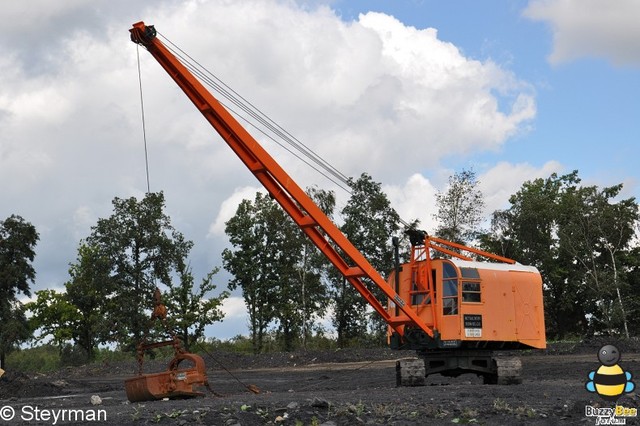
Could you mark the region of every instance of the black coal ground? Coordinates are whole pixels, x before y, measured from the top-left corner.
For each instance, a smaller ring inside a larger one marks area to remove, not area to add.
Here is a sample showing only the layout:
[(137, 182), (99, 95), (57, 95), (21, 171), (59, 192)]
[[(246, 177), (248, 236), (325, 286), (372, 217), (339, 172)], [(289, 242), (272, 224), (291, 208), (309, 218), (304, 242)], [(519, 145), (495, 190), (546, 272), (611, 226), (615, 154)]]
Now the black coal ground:
[[(91, 424), (138, 425), (154, 424), (175, 425), (346, 425), (360, 424), (405, 425), (440, 424), (534, 425), (596, 424), (596, 417), (586, 415), (586, 407), (614, 407), (585, 388), (589, 372), (600, 367), (596, 356), (599, 342), (579, 345), (556, 345), (545, 351), (534, 351), (522, 354), (523, 383), (519, 385), (483, 385), (481, 379), (472, 374), (449, 378), (436, 375), (428, 377), (425, 387), (395, 387), (395, 360), (414, 354), (380, 349), (302, 352), (291, 354), (266, 354), (258, 356), (218, 353), (203, 356), (208, 366), (209, 381), (214, 392), (192, 399), (128, 403), (124, 389), (124, 380), (136, 374), (135, 364), (92, 365), (63, 369), (54, 373), (30, 375), (8, 371), (0, 381), (0, 411), (9, 405), (15, 414), (10, 424)], [(640, 376), (640, 351), (634, 345), (622, 348), (621, 367)], [(622, 396), (616, 404), (628, 408), (640, 408), (640, 398), (633, 392)], [(147, 364), (151, 371), (161, 370), (165, 364), (155, 361)], [(638, 417), (626, 417), (626, 425), (640, 424)], [(94, 394), (100, 398), (100, 405), (92, 405), (91, 398)], [(258, 387), (260, 394), (249, 392), (249, 384)]]

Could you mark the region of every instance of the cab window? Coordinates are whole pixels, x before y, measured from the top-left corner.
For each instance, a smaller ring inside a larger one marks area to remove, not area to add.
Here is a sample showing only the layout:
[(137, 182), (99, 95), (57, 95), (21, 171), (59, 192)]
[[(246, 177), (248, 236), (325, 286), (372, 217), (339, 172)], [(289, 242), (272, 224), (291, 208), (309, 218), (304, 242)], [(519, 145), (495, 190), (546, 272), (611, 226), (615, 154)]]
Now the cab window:
[(417, 283), (419, 279), (418, 274), (418, 269), (414, 269), (412, 272), (411, 304), (414, 305), (422, 304), (424, 299), (424, 294), (418, 293), (419, 288)]
[(443, 311), (443, 315), (458, 315), (458, 278), (455, 267), (448, 263), (443, 263), (443, 293), (442, 297)]
[(478, 272), (476, 268), (460, 268), (461, 273), (462, 277), (462, 302), (479, 303), (482, 301), (481, 294), (481, 288), (480, 277)]

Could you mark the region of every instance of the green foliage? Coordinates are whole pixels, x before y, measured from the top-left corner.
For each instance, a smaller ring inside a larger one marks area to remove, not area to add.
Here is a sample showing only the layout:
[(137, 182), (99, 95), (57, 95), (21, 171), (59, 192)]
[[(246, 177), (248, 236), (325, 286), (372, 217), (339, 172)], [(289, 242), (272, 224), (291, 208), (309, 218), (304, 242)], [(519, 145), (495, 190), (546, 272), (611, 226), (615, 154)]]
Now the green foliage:
[(6, 355), (19, 343), (29, 338), (30, 333), (22, 304), (16, 299), (19, 293), (30, 296), (29, 283), (35, 280), (35, 271), (32, 265), (35, 255), (34, 249), (39, 238), (38, 234), (34, 226), (19, 216), (13, 215), (3, 221), (0, 221), (0, 368), (4, 368)]
[(51, 337), (54, 344), (61, 348), (69, 341), (73, 338), (75, 324), (79, 319), (80, 316), (76, 308), (67, 299), (65, 293), (60, 293), (54, 290), (45, 289), (36, 292), (36, 300), (25, 305), (25, 308), (32, 313), (30, 320), (31, 328), (39, 332), (39, 335), (35, 337), (35, 341), (41, 341), (46, 338)]
[[(7, 366), (13, 370), (27, 372), (48, 372), (57, 370), (65, 366), (77, 366), (87, 363), (86, 354), (82, 347), (67, 344), (62, 346), (46, 343), (28, 348), (17, 349), (7, 356)], [(136, 357), (129, 352), (125, 352), (106, 348), (96, 348), (94, 359), (90, 361), (102, 366), (113, 362), (134, 361)]]
[(612, 333), (622, 325), (625, 334), (629, 338), (629, 331), (624, 300), (622, 294), (630, 289), (619, 271), (622, 261), (621, 256), (626, 252), (635, 233), (634, 226), (640, 217), (635, 199), (631, 198), (615, 201), (622, 188), (622, 184), (600, 189), (595, 186), (572, 188), (564, 194), (561, 200), (561, 213), (558, 229), (560, 250), (568, 254), (571, 258), (576, 270), (575, 275), (581, 276), (581, 289), (591, 307), (590, 312), (590, 329)]
[(0, 222), (0, 297), (4, 299), (14, 299), (20, 293), (30, 296), (29, 283), (35, 280), (35, 271), (32, 265), (35, 255), (34, 249), (39, 237), (38, 233), (33, 225), (27, 222), (21, 216), (13, 215)]
[[(314, 331), (316, 336), (323, 336), (323, 331), (318, 325), (314, 325), (317, 321), (326, 311), (330, 303), (329, 291), (327, 283), (329, 271), (334, 269), (328, 260), (312, 242), (300, 233), (301, 255), (297, 267), (298, 282), (301, 304), (300, 308), (302, 343), (303, 349), (318, 342), (314, 337)], [(306, 192), (327, 217), (331, 219), (334, 211), (336, 202), (335, 195), (332, 191), (327, 191), (316, 188), (308, 188)]]
[[(37, 298), (27, 306), (31, 312), (31, 327), (39, 332), (37, 341), (48, 339), (59, 348), (63, 362), (76, 363), (94, 359), (101, 343), (116, 343), (125, 350), (132, 350), (148, 332), (150, 311), (153, 306), (152, 299), (156, 285), (163, 284), (169, 289), (165, 294), (165, 302), (170, 309), (169, 326), (175, 328), (186, 345), (203, 338), (205, 326), (222, 319), (221, 304), (229, 293), (223, 291), (217, 298), (209, 295), (216, 287), (212, 281), (217, 268), (210, 272), (196, 290), (190, 267), (186, 266), (186, 258), (193, 244), (171, 226), (170, 218), (164, 214), (164, 195), (160, 194), (147, 194), (141, 202), (133, 198), (125, 200), (114, 198), (114, 212), (108, 219), (100, 219), (88, 238), (80, 242), (76, 262), (69, 266), (70, 279), (65, 285), (65, 292), (60, 293), (53, 290), (42, 290), (36, 293)], [(177, 285), (171, 281), (177, 276), (181, 279)]]
[(112, 280), (110, 279), (111, 265), (108, 259), (97, 247), (81, 242), (79, 247), (76, 263), (71, 265), (69, 271), (70, 279), (65, 285), (66, 290), (65, 298), (76, 310), (77, 316), (73, 325), (72, 337), (75, 343), (85, 350), (88, 359), (93, 359), (95, 350), (99, 343), (108, 341), (110, 332), (104, 319), (108, 314), (106, 308), (112, 305), (103, 303), (114, 290)]
[(596, 186), (581, 186), (578, 171), (562, 176), (553, 174), (548, 178), (525, 182), (520, 190), (510, 198), (511, 208), (493, 213), (491, 232), (481, 237), (484, 247), (538, 268), (544, 280), (546, 325), (549, 338), (561, 338), (573, 334), (583, 335), (597, 333), (629, 333), (629, 319), (638, 315), (637, 292), (632, 286), (635, 282), (633, 272), (634, 257), (633, 238), (639, 217), (637, 202), (633, 198), (617, 200), (623, 185), (618, 185), (601, 189)]
[(47, 372), (56, 370), (61, 367), (60, 351), (59, 347), (53, 345), (45, 344), (36, 347), (16, 350), (7, 356), (7, 365), (13, 370), (28, 372)]
[(23, 304), (16, 300), (0, 300), (0, 367), (4, 369), (5, 365), (6, 354), (8, 354), (15, 349), (19, 343), (27, 341), (31, 337), (32, 333), (25, 314), (25, 309)]
[(478, 187), (479, 183), (473, 170), (463, 170), (462, 172), (456, 173), (449, 178), (449, 184), (446, 192), (437, 192), (436, 197), (436, 203), (438, 210), (434, 217), (439, 221), (439, 225), (435, 232), (438, 237), (461, 244), (467, 244), (477, 236), (479, 226), (483, 218), (484, 202), (482, 194)]
[(38, 332), (37, 342), (51, 337), (53, 343), (57, 345), (61, 352), (65, 351), (69, 352), (69, 342), (73, 342), (73, 358), (82, 358), (77, 353), (79, 349), (83, 351), (85, 361), (93, 359), (98, 344), (109, 340), (110, 331), (106, 327), (104, 319), (108, 314), (106, 300), (113, 290), (112, 283), (109, 276), (111, 267), (108, 261), (100, 252), (96, 246), (90, 246), (81, 241), (78, 251), (78, 257), (75, 263), (70, 265), (69, 273), (71, 278), (65, 285), (65, 292), (61, 293), (47, 289), (36, 292), (36, 300), (27, 304), (27, 308), (32, 314), (30, 321), (32, 328)]
[[(262, 352), (269, 341), (269, 328), (276, 325), (276, 346), (291, 350), (300, 343), (305, 348), (312, 336), (313, 321), (325, 313), (330, 299), (336, 314), (334, 321), (341, 343), (345, 345), (351, 340), (367, 334), (370, 323), (377, 337), (373, 340), (382, 342), (387, 327), (377, 318), (369, 323), (366, 302), (328, 263), (324, 257), (293, 222), (270, 197), (257, 192), (254, 201), (242, 200), (234, 216), (226, 224), (225, 230), (233, 247), (223, 251), (223, 265), (233, 276), (228, 287), (232, 290), (241, 287), (248, 310), (250, 330), (254, 353)], [(389, 271), (393, 265), (393, 252), (390, 242), (391, 236), (398, 231), (398, 217), (378, 183), (373, 182), (370, 176), (364, 174), (358, 179), (350, 182), (353, 192), (348, 204), (342, 211), (345, 221), (342, 230), (378, 271)], [(332, 216), (336, 201), (332, 193), (309, 188), (308, 193), (328, 217)], [(384, 297), (375, 285), (367, 283), (382, 302)]]
[[(234, 249), (225, 249), (222, 254), (224, 268), (234, 276), (228, 285), (231, 290), (241, 287), (249, 315), (249, 326), (255, 354), (263, 351), (269, 327), (275, 324), (286, 350), (292, 350), (300, 337), (309, 334), (309, 319), (326, 308), (325, 295), (326, 291), (321, 279), (323, 263), (318, 260), (316, 249), (310, 245), (300, 230), (273, 199), (261, 193), (257, 193), (253, 202), (243, 199), (234, 216), (226, 224), (225, 230)], [(324, 203), (333, 203), (332, 195), (312, 191), (312, 196), (321, 197)]]
[(250, 354), (254, 353), (253, 342), (251, 337), (241, 335), (237, 335), (227, 340), (221, 340), (214, 338), (210, 338), (200, 344), (208, 351), (218, 350), (223, 351)]
[(277, 284), (270, 268), (272, 267), (269, 232), (266, 228), (263, 217), (263, 212), (271, 201), (264, 195), (257, 193), (254, 202), (243, 200), (238, 207), (236, 213), (226, 224), (225, 231), (235, 250), (225, 249), (222, 254), (224, 268), (234, 276), (229, 283), (229, 289), (233, 290), (240, 287), (248, 309), (249, 319), (249, 328), (255, 353), (261, 352), (265, 335), (268, 327), (275, 317), (276, 304), (278, 299)]
[(172, 329), (177, 330), (178, 334), (187, 350), (197, 341), (204, 337), (204, 331), (206, 326), (222, 319), (224, 315), (220, 309), (224, 300), (230, 294), (224, 290), (218, 297), (206, 296), (217, 288), (212, 279), (218, 273), (219, 267), (212, 270), (202, 281), (198, 288), (194, 290), (194, 280), (190, 266), (179, 271), (180, 281), (178, 285), (172, 285), (165, 296), (168, 313), (168, 321)]
[(145, 309), (150, 309), (153, 305), (152, 297), (156, 286), (160, 284), (171, 286), (171, 276), (173, 272), (184, 268), (184, 261), (193, 244), (184, 239), (183, 235), (174, 229), (168, 216), (164, 214), (164, 195), (160, 193), (149, 193), (140, 201), (133, 197), (126, 199), (115, 198), (113, 202), (114, 212), (109, 218), (99, 219), (86, 241), (89, 246), (97, 248), (100, 259), (107, 259), (109, 272), (106, 286), (110, 291), (109, 296), (105, 301), (105, 325), (112, 334), (110, 338), (126, 348), (133, 349), (145, 333), (148, 321)]
[[(341, 212), (344, 218), (344, 223), (340, 229), (376, 270), (383, 274), (393, 269), (393, 249), (391, 245), (391, 237), (398, 232), (399, 217), (391, 206), (386, 194), (382, 191), (381, 184), (373, 181), (368, 174), (364, 173), (356, 180), (349, 180), (352, 191), (351, 197)], [(338, 341), (340, 345), (346, 345), (348, 341), (367, 334), (369, 320), (365, 314), (368, 305), (364, 299), (343, 277), (333, 272), (332, 277), (332, 295), (335, 313), (333, 324), (338, 334)], [(386, 324), (375, 314), (370, 323), (374, 333), (379, 335), (381, 340), (386, 331)], [(386, 297), (374, 284), (365, 282), (376, 297), (384, 304)]]

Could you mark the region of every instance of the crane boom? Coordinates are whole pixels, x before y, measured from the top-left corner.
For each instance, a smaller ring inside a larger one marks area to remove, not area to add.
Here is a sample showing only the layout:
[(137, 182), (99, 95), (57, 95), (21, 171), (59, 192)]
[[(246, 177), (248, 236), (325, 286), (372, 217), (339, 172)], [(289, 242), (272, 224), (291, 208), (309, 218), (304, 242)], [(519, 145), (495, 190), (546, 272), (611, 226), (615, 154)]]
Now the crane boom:
[(402, 336), (404, 332), (404, 323), (397, 322), (362, 280), (368, 279), (378, 287), (402, 312), (413, 326), (419, 328), (430, 337), (434, 337), (435, 330), (424, 322), (386, 281), (337, 227), (261, 145), (175, 56), (158, 38), (154, 27), (138, 21), (130, 30), (132, 41), (145, 47), (177, 84), (245, 165), (291, 218), (353, 287), (359, 292), (370, 305), (390, 326), (395, 332)]

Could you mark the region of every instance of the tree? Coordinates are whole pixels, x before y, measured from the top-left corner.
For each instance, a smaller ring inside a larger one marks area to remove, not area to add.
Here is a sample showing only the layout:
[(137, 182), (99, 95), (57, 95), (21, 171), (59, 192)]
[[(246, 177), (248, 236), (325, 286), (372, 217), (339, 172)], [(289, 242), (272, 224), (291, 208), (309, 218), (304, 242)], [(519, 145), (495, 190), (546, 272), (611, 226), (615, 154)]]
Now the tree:
[(112, 290), (105, 301), (106, 323), (112, 333), (111, 339), (118, 342), (125, 349), (132, 350), (146, 332), (148, 313), (144, 311), (154, 306), (152, 299), (155, 287), (159, 285), (171, 286), (172, 273), (184, 267), (185, 259), (194, 243), (184, 240), (183, 235), (174, 229), (168, 216), (164, 214), (164, 194), (160, 193), (147, 193), (143, 199), (139, 201), (134, 197), (126, 199), (115, 198), (113, 202), (114, 212), (109, 218), (99, 219), (86, 241), (88, 245), (96, 248), (101, 258), (107, 259), (109, 267), (108, 287)]
[(74, 327), (79, 315), (75, 307), (66, 300), (65, 294), (49, 289), (46, 289), (35, 292), (37, 299), (24, 305), (26, 310), (30, 311), (32, 315), (29, 321), (32, 329), (40, 332), (35, 341), (40, 341), (50, 336), (54, 345), (58, 346), (60, 352), (66, 343), (72, 340)]
[(504, 211), (494, 213), (493, 223), (500, 223), (501, 232), (483, 240), (486, 250), (494, 251), (496, 245), (504, 248), (504, 255), (525, 264), (536, 266), (542, 275), (544, 284), (545, 322), (548, 336), (562, 338), (568, 334), (581, 333), (586, 327), (585, 316), (589, 309), (583, 304), (575, 303), (576, 295), (580, 294), (580, 279), (573, 271), (574, 267), (568, 254), (560, 250), (558, 238), (558, 219), (561, 194), (573, 187), (579, 182), (576, 170), (570, 174), (559, 176), (555, 173), (546, 179), (537, 179), (525, 182), (517, 193), (510, 197), (511, 207)]
[(225, 249), (222, 254), (224, 268), (233, 275), (228, 286), (230, 290), (241, 288), (249, 316), (249, 328), (254, 354), (262, 351), (265, 338), (268, 327), (275, 317), (275, 308), (278, 297), (277, 290), (277, 284), (273, 279), (273, 275), (267, 266), (271, 255), (271, 249), (268, 245), (269, 237), (268, 232), (260, 216), (261, 205), (268, 202), (265, 195), (257, 192), (254, 201), (244, 200), (240, 203), (234, 216), (226, 222), (225, 231), (235, 250)]
[(561, 213), (558, 229), (561, 250), (566, 251), (572, 258), (575, 265), (579, 266), (583, 275), (584, 291), (593, 308), (590, 313), (590, 323), (595, 330), (610, 333), (620, 327), (626, 337), (630, 337), (628, 324), (626, 304), (622, 296), (624, 286), (619, 269), (621, 261), (620, 256), (628, 249), (635, 232), (634, 226), (639, 217), (638, 208), (634, 198), (614, 201), (622, 189), (622, 184), (601, 189), (595, 186), (572, 188), (564, 193), (561, 202)]
[(633, 198), (615, 201), (623, 186), (618, 185), (601, 189), (595, 186), (581, 186), (577, 170), (562, 176), (553, 173), (549, 178), (525, 182), (520, 190), (510, 198), (511, 208), (494, 213), (491, 232), (481, 238), (484, 248), (490, 251), (499, 251), (504, 255), (535, 266), (539, 269), (544, 281), (545, 311), (547, 334), (551, 337), (561, 338), (568, 334), (592, 334), (596, 332), (610, 333), (619, 330), (628, 335), (630, 314), (636, 305), (631, 288), (634, 249), (631, 244), (638, 218), (638, 206)]
[(0, 300), (0, 317), (1, 321), (0, 328), (0, 368), (5, 369), (6, 355), (15, 349), (17, 344), (27, 341), (32, 335), (32, 330), (29, 326), (25, 313), (25, 308), (23, 304), (17, 300)]
[(76, 263), (70, 265), (69, 273), (71, 278), (65, 285), (65, 292), (59, 292), (48, 289), (36, 291), (36, 300), (25, 305), (31, 313), (30, 323), (33, 329), (40, 332), (36, 340), (42, 340), (50, 336), (61, 352), (70, 341), (83, 350), (85, 360), (93, 360), (95, 356), (95, 350), (100, 342), (107, 341), (110, 332), (105, 326), (104, 318), (107, 314), (105, 301), (112, 291), (109, 278), (110, 266), (106, 259), (102, 257), (96, 247), (89, 246), (81, 241), (78, 251), (78, 257)]
[(178, 272), (180, 280), (179, 285), (172, 285), (165, 296), (168, 313), (168, 322), (171, 328), (177, 330), (177, 334), (181, 339), (187, 352), (191, 349), (192, 344), (203, 338), (206, 326), (223, 319), (224, 313), (220, 310), (223, 301), (227, 298), (229, 293), (224, 290), (218, 297), (206, 296), (217, 288), (212, 279), (218, 272), (220, 268), (214, 268), (202, 281), (198, 288), (194, 290), (194, 279), (191, 268), (188, 266)]
[[(285, 351), (291, 351), (302, 331), (302, 298), (300, 278), (311, 272), (299, 270), (299, 266), (301, 262), (304, 244), (302, 235), (299, 229), (277, 203), (270, 198), (266, 198), (261, 206), (259, 217), (265, 229), (266, 240), (264, 249), (269, 253), (262, 266), (269, 277), (268, 282), (272, 283), (278, 294), (274, 308), (274, 319), (277, 323), (277, 332)], [(309, 277), (307, 276), (305, 284)]]
[[(640, 330), (640, 303), (640, 245), (637, 244), (621, 256), (621, 264), (619, 269), (621, 273), (621, 280), (627, 284), (622, 295), (627, 304), (626, 306), (629, 329), (635, 331), (634, 335), (638, 336), (638, 330)], [(636, 236), (637, 236), (640, 229), (636, 229)]]
[(97, 246), (91, 246), (82, 241), (78, 249), (78, 255), (76, 263), (70, 265), (69, 271), (70, 279), (65, 285), (66, 290), (65, 299), (76, 309), (77, 317), (73, 329), (73, 341), (84, 350), (88, 360), (94, 360), (95, 350), (99, 344), (108, 341), (110, 332), (104, 319), (110, 315), (106, 308), (111, 304), (105, 304), (105, 300), (109, 299), (116, 290), (110, 277), (112, 265), (107, 257), (101, 252)]
[[(302, 338), (302, 344), (305, 349), (307, 340), (311, 336), (313, 322), (323, 316), (330, 303), (327, 281), (329, 272), (333, 267), (328, 260), (308, 238), (302, 236), (302, 245), (301, 256), (297, 268), (301, 302)], [(334, 192), (312, 187), (307, 189), (307, 193), (327, 217), (332, 219), (336, 201)]]
[(456, 173), (449, 178), (449, 184), (446, 193), (438, 192), (436, 196), (436, 203), (439, 211), (433, 216), (440, 222), (434, 234), (441, 238), (462, 244), (467, 244), (477, 236), (479, 226), (482, 220), (485, 205), (482, 193), (478, 188), (479, 184), (474, 171), (464, 169), (461, 173)]
[[(382, 274), (393, 269), (393, 249), (391, 245), (391, 238), (399, 229), (399, 218), (382, 189), (380, 183), (374, 182), (368, 174), (364, 173), (356, 180), (351, 179), (349, 183), (352, 193), (348, 202), (341, 212), (344, 218), (344, 223), (340, 229), (351, 242), (364, 256), (374, 268)], [(344, 277), (333, 274), (333, 296), (335, 312), (333, 323), (337, 332), (339, 345), (345, 345), (351, 339), (366, 334), (368, 323), (365, 313), (368, 307), (366, 302), (356, 290), (347, 283)], [(371, 323), (375, 335), (382, 336), (386, 330), (386, 324), (376, 314)], [(384, 294), (373, 284), (365, 280), (371, 291), (382, 301), (386, 300)]]
[(2, 338), (0, 346), (0, 368), (4, 368), (6, 354), (18, 343), (27, 339), (30, 334), (24, 314), (24, 309), (17, 298), (20, 293), (27, 296), (31, 296), (29, 283), (33, 283), (35, 279), (35, 271), (32, 265), (35, 255), (34, 249), (39, 237), (38, 233), (33, 225), (27, 222), (21, 216), (13, 215), (0, 222), (0, 337)]
[[(297, 339), (308, 334), (310, 320), (326, 307), (326, 290), (321, 280), (323, 262), (319, 260), (319, 254), (302, 232), (273, 199), (261, 193), (257, 193), (253, 202), (246, 200), (242, 201), (233, 217), (226, 224), (225, 230), (234, 248), (222, 251), (224, 268), (234, 276), (228, 287), (232, 290), (240, 287), (249, 313), (249, 326), (254, 352), (261, 352), (268, 328), (275, 325), (285, 351), (294, 349)], [(309, 190), (310, 194), (326, 207), (333, 204), (332, 195), (319, 191)]]

